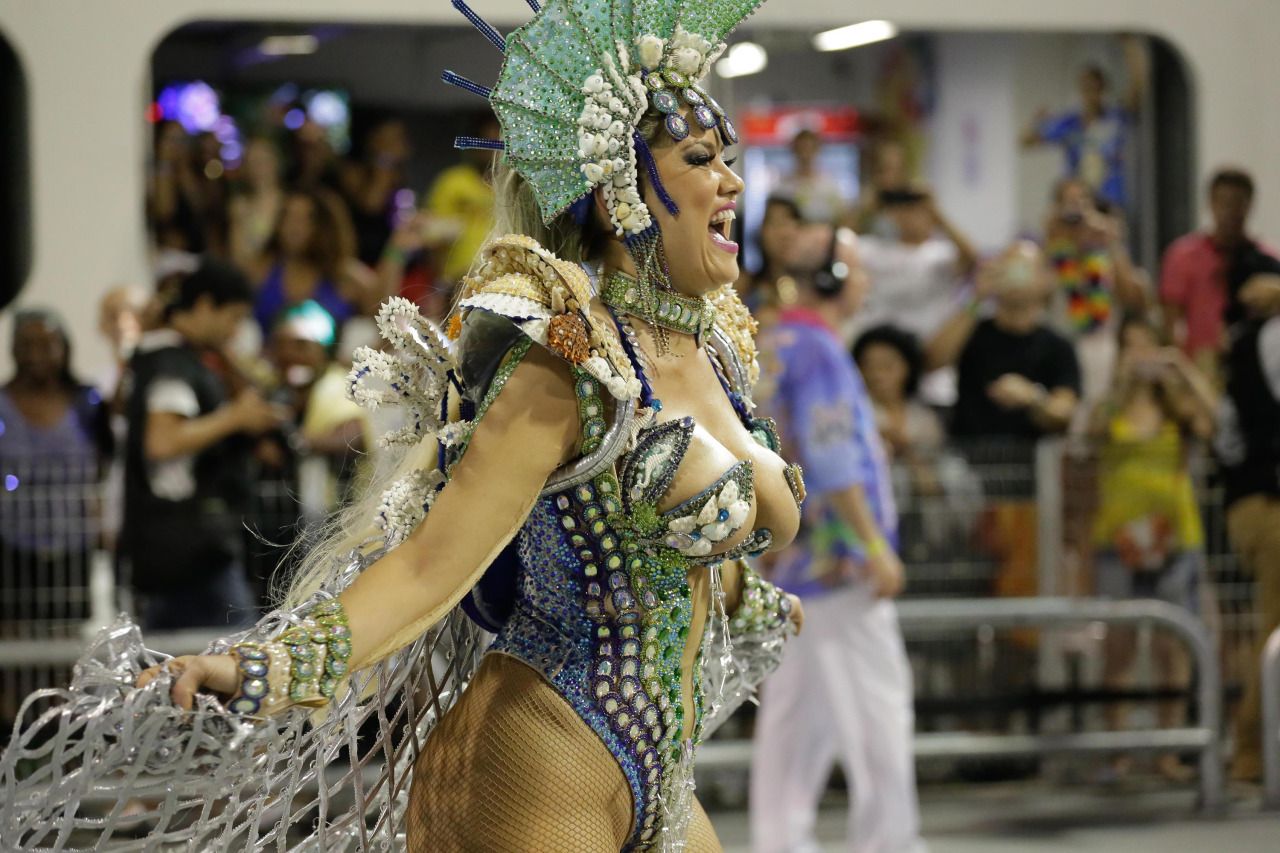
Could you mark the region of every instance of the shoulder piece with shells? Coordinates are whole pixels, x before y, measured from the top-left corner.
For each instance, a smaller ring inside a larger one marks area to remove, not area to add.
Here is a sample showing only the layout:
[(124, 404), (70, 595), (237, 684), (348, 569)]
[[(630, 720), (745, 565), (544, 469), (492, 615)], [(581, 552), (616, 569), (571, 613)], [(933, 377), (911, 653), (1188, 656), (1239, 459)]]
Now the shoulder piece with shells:
[(470, 311), (480, 310), (506, 317), (533, 341), (598, 379), (615, 398), (629, 400), (639, 396), (641, 385), (613, 327), (592, 317), (590, 306), (593, 290), (586, 272), (576, 264), (562, 260), (527, 236), (513, 234), (497, 239), (484, 249), (477, 272), (464, 280), (462, 297), (456, 310), (461, 320), (450, 327), (456, 330)]

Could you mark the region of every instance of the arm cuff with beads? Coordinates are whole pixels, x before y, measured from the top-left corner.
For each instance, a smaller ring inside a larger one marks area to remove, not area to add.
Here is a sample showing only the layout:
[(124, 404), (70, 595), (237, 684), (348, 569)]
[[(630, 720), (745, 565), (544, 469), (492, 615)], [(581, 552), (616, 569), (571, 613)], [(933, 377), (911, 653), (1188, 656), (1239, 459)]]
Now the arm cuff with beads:
[(240, 688), (227, 707), (233, 712), (246, 715), (269, 716), (292, 705), (319, 707), (331, 701), (348, 672), (351, 650), (350, 631), (344, 609), (335, 598), (314, 606), (298, 624), (286, 629), (275, 642), (238, 644), (231, 649), (237, 657), (241, 680)]

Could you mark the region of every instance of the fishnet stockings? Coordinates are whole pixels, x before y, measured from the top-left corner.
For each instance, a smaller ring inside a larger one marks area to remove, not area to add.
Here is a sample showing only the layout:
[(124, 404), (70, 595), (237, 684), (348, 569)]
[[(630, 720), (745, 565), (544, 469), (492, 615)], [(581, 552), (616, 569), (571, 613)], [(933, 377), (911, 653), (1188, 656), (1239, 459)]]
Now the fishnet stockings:
[(687, 842), (687, 853), (723, 853), (723, 848), (714, 829), (701, 804), (695, 798), (693, 802), (693, 814), (688, 831)]
[(407, 817), (408, 840), (410, 853), (617, 853), (626, 841), (632, 824), (632, 795), (624, 776), (606, 747), (557, 692), (532, 669), (508, 655), (488, 654), (469, 687), (430, 735), (416, 764)]

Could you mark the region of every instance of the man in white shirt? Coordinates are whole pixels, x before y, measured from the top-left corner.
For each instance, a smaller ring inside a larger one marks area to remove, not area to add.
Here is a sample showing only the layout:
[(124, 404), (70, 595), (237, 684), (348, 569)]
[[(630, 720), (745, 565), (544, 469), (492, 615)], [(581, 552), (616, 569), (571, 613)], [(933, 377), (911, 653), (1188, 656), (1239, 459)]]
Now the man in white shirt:
[[(978, 254), (970, 242), (941, 211), (929, 191), (915, 188), (882, 192), (879, 205), (897, 233), (893, 238), (865, 234), (858, 243), (863, 265), (871, 281), (865, 308), (844, 331), (848, 340), (853, 341), (863, 330), (887, 323), (915, 334), (924, 346), (953, 313), (964, 284), (977, 266)], [(947, 367), (924, 376), (920, 396), (931, 405), (946, 406), (954, 404), (956, 393), (954, 371)]]

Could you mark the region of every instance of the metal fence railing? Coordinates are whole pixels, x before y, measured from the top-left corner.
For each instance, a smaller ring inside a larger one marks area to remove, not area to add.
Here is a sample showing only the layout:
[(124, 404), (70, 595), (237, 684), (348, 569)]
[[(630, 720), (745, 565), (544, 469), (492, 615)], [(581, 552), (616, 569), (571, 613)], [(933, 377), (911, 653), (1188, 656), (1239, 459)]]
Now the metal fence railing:
[[(894, 471), (908, 584), (902, 611), (955, 598), (971, 603), (1004, 598), (1035, 605), (1035, 598), (1083, 601), (1095, 596), (1097, 549), (1090, 530), (1099, 504), (1098, 452), (1091, 446), (1050, 441), (1037, 447), (1002, 444), (953, 448), (896, 463)], [(1056, 618), (1044, 623), (980, 622), (946, 632), (908, 630), (907, 645), (916, 681), (917, 719), (921, 733), (937, 738), (1003, 732), (1032, 737), (1102, 735), (1112, 726), (1102, 711), (1118, 702), (1151, 706), (1162, 700), (1192, 705), (1192, 684), (1174, 689), (1156, 682), (1150, 653), (1159, 620), (1119, 620), (1137, 627), (1135, 677), (1124, 689), (1108, 685), (1100, 661), (1106, 656), (1106, 635), (1120, 624), (1109, 617), (1090, 620)], [(109, 623), (119, 608), (127, 609), (128, 567), (118, 568), (100, 519), (119, 497), (106, 491), (94, 469), (34, 471), (29, 460), (0, 460), (0, 477), (7, 477), (0, 501), (0, 717), (8, 719), (26, 693), (67, 681), (67, 667), (35, 652), (75, 646), (91, 628)], [(1193, 454), (1189, 462), (1204, 530), (1204, 605), (1198, 614), (1216, 651), (1215, 663), (1227, 701), (1237, 695), (1246, 673), (1259, 666), (1253, 652), (1258, 623), (1251, 577), (1240, 572), (1228, 546), (1221, 490), (1211, 461)], [(244, 527), (252, 576), (264, 581), (293, 539), (296, 519), (316, 516), (317, 507), (300, 508), (296, 484), (280, 478), (259, 480)], [(750, 729), (746, 720), (727, 730), (740, 736)], [(1201, 751), (1203, 742), (1184, 744)]]
[(1276, 629), (1268, 638), (1261, 663), (1261, 675), (1263, 711), (1263, 731), (1262, 736), (1264, 771), (1264, 802), (1268, 808), (1280, 809), (1280, 629)]
[[(904, 602), (898, 608), (899, 623), (908, 639), (985, 626), (995, 628), (1047, 627), (1102, 622), (1109, 624), (1154, 624), (1175, 634), (1195, 660), (1198, 722), (1195, 726), (1119, 731), (1031, 732), (917, 731), (914, 741), (916, 759), (971, 757), (985, 758), (1066, 753), (1104, 753), (1147, 751), (1195, 751), (1199, 757), (1199, 799), (1201, 810), (1213, 813), (1225, 806), (1221, 727), (1221, 684), (1215, 646), (1205, 625), (1182, 609), (1157, 601), (1120, 602), (1042, 597), (1033, 599), (979, 600), (920, 600)], [(746, 767), (751, 761), (751, 744), (744, 740), (714, 740), (701, 747), (698, 766), (705, 771), (722, 767)]]

